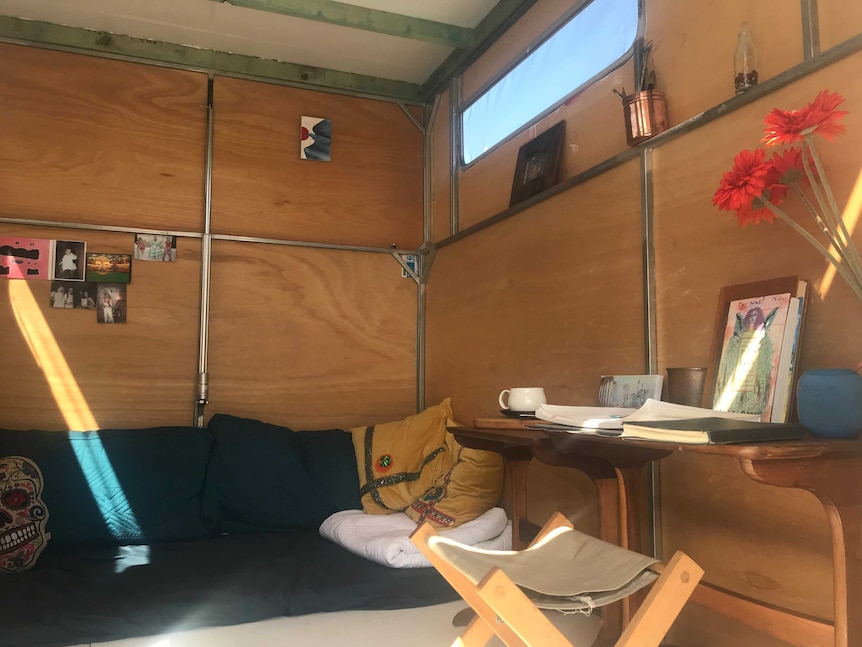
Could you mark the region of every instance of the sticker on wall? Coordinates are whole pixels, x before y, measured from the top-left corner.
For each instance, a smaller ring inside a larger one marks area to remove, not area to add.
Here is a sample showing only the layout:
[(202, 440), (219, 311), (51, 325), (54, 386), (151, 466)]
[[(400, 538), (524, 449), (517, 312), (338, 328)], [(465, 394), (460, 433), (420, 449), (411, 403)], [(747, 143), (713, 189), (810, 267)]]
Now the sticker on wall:
[(106, 282), (127, 283), (131, 282), (131, 255), (114, 253), (86, 253), (86, 280), (93, 282)]
[(86, 242), (82, 241), (74, 241), (56, 240), (54, 246), (54, 271), (53, 278), (58, 280), (69, 281), (84, 281), (85, 275), (86, 251)]
[(168, 262), (176, 260), (176, 252), (177, 236), (145, 234), (135, 234), (135, 240), (134, 259), (145, 261), (164, 261)]
[(300, 159), (331, 162), (331, 120), (324, 118), (301, 116), (301, 125)]
[(94, 309), (96, 292), (93, 284), (88, 282), (68, 281), (62, 281), (54, 280), (51, 285), (50, 304), (51, 308), (66, 309)]
[(48, 280), (52, 278), (52, 240), (48, 239), (21, 238), (11, 237), (0, 237), (0, 277), (18, 279), (41, 279)]
[(118, 283), (111, 284), (107, 283), (97, 284), (96, 303), (96, 307), (97, 321), (100, 323), (113, 324), (126, 322), (127, 297), (126, 284)]
[[(417, 256), (413, 254), (401, 254), (400, 256), (407, 266), (415, 273), (417, 272)], [(406, 278), (411, 277), (407, 270), (402, 267), (402, 278)]]

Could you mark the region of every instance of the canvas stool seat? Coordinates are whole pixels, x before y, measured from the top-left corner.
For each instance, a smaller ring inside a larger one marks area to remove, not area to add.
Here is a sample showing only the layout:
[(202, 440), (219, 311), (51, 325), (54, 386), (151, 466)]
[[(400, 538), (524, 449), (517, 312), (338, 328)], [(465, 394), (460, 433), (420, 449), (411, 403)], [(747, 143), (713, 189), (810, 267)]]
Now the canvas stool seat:
[(687, 556), (679, 551), (666, 566), (657, 560), (603, 541), (575, 530), (564, 516), (558, 513), (548, 522), (534, 542), (523, 551), (492, 551), (463, 545), (437, 534), (429, 524), (422, 525), (412, 536), (412, 540), (478, 615), (453, 645), (485, 645), (495, 633), (508, 646), (552, 647), (573, 645), (540, 610), (591, 613), (593, 609), (618, 601), (652, 583), (653, 588), (616, 643), (618, 647), (648, 647), (659, 644), (703, 575), (703, 570)]

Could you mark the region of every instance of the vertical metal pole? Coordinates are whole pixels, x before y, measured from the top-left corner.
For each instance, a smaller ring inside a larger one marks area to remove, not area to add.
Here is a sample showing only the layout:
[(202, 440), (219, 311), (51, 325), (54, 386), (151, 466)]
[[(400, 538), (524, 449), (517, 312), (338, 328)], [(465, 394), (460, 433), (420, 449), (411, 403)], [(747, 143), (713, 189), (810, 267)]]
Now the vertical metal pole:
[(425, 338), (426, 310), (425, 283), (427, 268), (426, 257), (427, 249), (432, 241), (432, 215), (431, 211), (432, 171), (431, 165), (432, 157), (432, 128), (439, 104), (440, 98), (437, 94), (432, 106), (425, 105), (425, 123), (423, 133), (423, 243), (417, 259), (417, 272), (419, 276), (417, 287), (416, 367), (416, 400), (417, 412), (425, 409)]
[(462, 144), (462, 134), (460, 118), (461, 92), (461, 76), (451, 78), (450, 87), (450, 170), (450, 235), (460, 232), (459, 205), (459, 188), (458, 184)]
[(819, 14), (817, 0), (801, 0), (803, 40), (803, 52), (804, 60), (809, 60), (817, 56), (820, 52)]
[(208, 400), (208, 338), (211, 252), (211, 212), (214, 122), (214, 75), (210, 73), (208, 81), (206, 153), (205, 186), (205, 216), (203, 234), (201, 242), (201, 298), (199, 340), (199, 354), (197, 391), (194, 409), (194, 426), (204, 427), (204, 410)]
[[(647, 374), (656, 374), (658, 370), (657, 353), (656, 296), (654, 235), (653, 154), (653, 148), (643, 148), (640, 158), (640, 168), (643, 252), (643, 279), (645, 362)], [(659, 464), (653, 461), (648, 468), (649, 490), (649, 525), (652, 556), (661, 557), (662, 552), (661, 529), (661, 496)]]

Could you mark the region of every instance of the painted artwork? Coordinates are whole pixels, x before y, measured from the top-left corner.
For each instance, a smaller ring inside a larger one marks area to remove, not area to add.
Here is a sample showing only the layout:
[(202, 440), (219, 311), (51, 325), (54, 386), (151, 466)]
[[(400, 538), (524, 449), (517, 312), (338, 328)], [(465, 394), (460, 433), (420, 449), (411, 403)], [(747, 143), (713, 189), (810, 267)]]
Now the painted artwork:
[(98, 253), (87, 253), (86, 272), (86, 280), (92, 282), (106, 282), (127, 283), (131, 282), (131, 255), (114, 253)]
[(50, 280), (52, 276), (52, 249), (53, 241), (49, 239), (42, 239), (7, 237), (0, 237), (0, 277), (18, 279), (39, 279)]
[(134, 259), (144, 261), (158, 261), (171, 262), (176, 260), (177, 237), (175, 236), (148, 234), (136, 234), (135, 238)]
[(301, 125), (300, 158), (306, 160), (323, 161), (327, 162), (331, 161), (331, 147), (332, 127), (330, 119), (302, 116)]
[(76, 241), (56, 240), (54, 243), (54, 271), (53, 278), (58, 280), (67, 281), (84, 281), (85, 277), (86, 251), (86, 242), (82, 241)]
[(599, 393), (599, 402), (600, 406), (639, 408), (650, 398), (657, 400), (661, 399), (664, 378), (660, 375), (616, 375), (601, 377)]
[(716, 381), (713, 408), (717, 410), (760, 415), (762, 421), (770, 421), (781, 348), (791, 297), (788, 293), (737, 300), (730, 303), (723, 341), (720, 361)]
[(127, 299), (127, 285), (123, 283), (97, 283), (96, 300), (95, 308), (98, 322), (109, 324), (126, 323)]

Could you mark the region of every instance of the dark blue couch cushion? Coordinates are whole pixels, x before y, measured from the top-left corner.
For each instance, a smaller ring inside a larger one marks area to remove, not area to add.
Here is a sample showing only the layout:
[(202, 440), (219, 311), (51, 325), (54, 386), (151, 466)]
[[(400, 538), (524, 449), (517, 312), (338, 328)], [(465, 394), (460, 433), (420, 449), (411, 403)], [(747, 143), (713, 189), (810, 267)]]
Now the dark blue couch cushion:
[(201, 493), (212, 443), (208, 430), (191, 427), (157, 427), (146, 429), (109, 429), (85, 432), (0, 430), (0, 454), (26, 456), (40, 467), (44, 480), (43, 496), (49, 515), (47, 530), (51, 535), (47, 551), (65, 546), (95, 545), (131, 545), (167, 541), (200, 539), (210, 535), (201, 522)]
[[(301, 434), (287, 428), (251, 419), (215, 413), (208, 425), (215, 442), (205, 486), (203, 504), (203, 519), (208, 528), (221, 533), (248, 533), (266, 531), (301, 531), (316, 530), (326, 517), (338, 509), (327, 495), (327, 487), (313, 478), (306, 464), (305, 446), (323, 446), (326, 441), (302, 440)], [(320, 460), (314, 460), (314, 472), (320, 471)]]
[(334, 511), (353, 509), (362, 509), (359, 493), (359, 480), (352, 436), (349, 432), (339, 429), (307, 431), (297, 433), (301, 441), (305, 465), (310, 476), (322, 489)]

